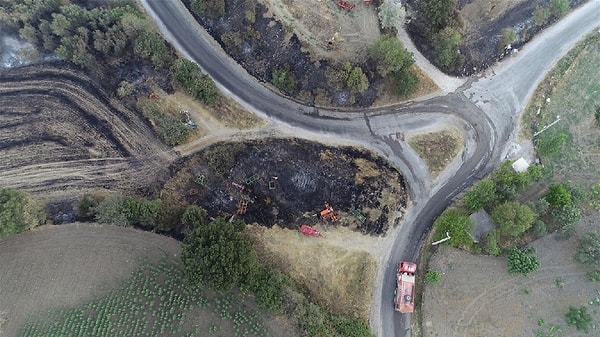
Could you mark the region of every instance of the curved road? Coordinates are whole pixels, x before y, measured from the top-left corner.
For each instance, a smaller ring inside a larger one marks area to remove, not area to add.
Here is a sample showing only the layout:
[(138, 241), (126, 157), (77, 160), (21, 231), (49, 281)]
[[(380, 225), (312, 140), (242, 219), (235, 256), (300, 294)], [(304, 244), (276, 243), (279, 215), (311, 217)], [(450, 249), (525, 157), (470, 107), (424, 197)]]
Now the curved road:
[[(522, 111), (533, 92), (546, 73), (583, 35), (597, 28), (600, 23), (600, 0), (591, 0), (531, 41), (516, 55), (496, 66), (491, 75), (474, 79), (452, 94), (419, 102), (357, 112), (320, 109), (305, 106), (286, 99), (268, 90), (226, 55), (221, 48), (200, 26), (178, 0), (139, 0), (167, 38), (181, 54), (199, 64), (215, 81), (221, 90), (234, 97), (246, 107), (276, 123), (284, 123), (289, 127), (311, 130), (316, 136), (329, 134), (370, 147), (388, 158), (403, 172), (409, 184), (413, 203), (402, 226), (394, 234), (394, 244), (386, 258), (385, 269), (378, 274), (381, 281), (375, 293), (371, 323), (378, 336), (410, 336), (410, 315), (395, 314), (392, 305), (396, 260), (416, 260), (426, 232), (434, 220), (460, 192), (485, 175), (503, 158), (508, 144), (515, 136), (514, 132)], [(449, 170), (437, 181), (432, 181), (418, 156), (403, 142), (395, 138), (397, 133), (426, 127), (441, 122), (460, 126), (468, 141), (458, 168)]]

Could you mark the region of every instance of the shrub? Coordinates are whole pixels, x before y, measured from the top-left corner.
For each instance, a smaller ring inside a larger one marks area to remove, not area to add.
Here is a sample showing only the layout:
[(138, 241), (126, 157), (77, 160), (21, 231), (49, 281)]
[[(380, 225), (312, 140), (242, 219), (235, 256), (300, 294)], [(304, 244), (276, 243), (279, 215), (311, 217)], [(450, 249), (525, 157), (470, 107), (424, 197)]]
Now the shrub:
[(588, 274), (587, 274), (590, 280), (590, 281), (600, 283), (600, 270), (595, 270), (588, 272)]
[(12, 235), (17, 234), (42, 224), (46, 217), (44, 207), (41, 202), (25, 193), (11, 188), (0, 188), (0, 239)]
[(503, 236), (517, 237), (531, 227), (537, 215), (526, 205), (521, 204), (516, 201), (514, 202), (506, 202), (496, 207), (492, 212), (490, 218), (497, 226), (498, 233)]
[(473, 230), (473, 224), (468, 216), (457, 209), (451, 208), (444, 211), (434, 222), (435, 232), (434, 240), (439, 240), (446, 237), (446, 231), (452, 237), (443, 243), (454, 247), (464, 246), (467, 247), (472, 246), (473, 240), (469, 233)]
[(595, 266), (600, 266), (600, 236), (595, 233), (588, 233), (579, 240), (579, 244), (575, 256), (575, 260), (583, 264)]
[(434, 53), (435, 62), (445, 69), (450, 69), (461, 66), (465, 59), (458, 53), (458, 47), (462, 42), (462, 37), (459, 31), (454, 28), (448, 27), (439, 32), (433, 37)]
[(272, 83), (274, 86), (287, 93), (293, 93), (296, 89), (297, 83), (296, 85), (296, 80), (293, 74), (289, 70), (281, 68), (273, 71), (272, 78)]
[(377, 62), (377, 69), (380, 75), (384, 77), (392, 73), (401, 72), (405, 71), (408, 67), (414, 63), (413, 54), (405, 49), (401, 41), (395, 37), (387, 35), (384, 35), (376, 40), (371, 48), (371, 55)]
[(440, 271), (430, 270), (426, 273), (425, 277), (425, 281), (430, 284), (438, 284), (441, 282), (442, 278)]
[(367, 76), (365, 75), (360, 67), (354, 67), (348, 76), (347, 85), (351, 92), (356, 93), (363, 93), (367, 90), (369, 86), (369, 82)]
[(587, 311), (587, 309), (584, 305), (579, 308), (574, 307), (569, 305), (569, 311), (565, 315), (568, 326), (575, 326), (577, 330), (582, 331), (588, 333), (590, 324), (593, 320), (591, 316)]
[(554, 208), (558, 208), (572, 204), (571, 194), (568, 188), (563, 184), (554, 184), (549, 187), (545, 195), (545, 200)]
[(590, 189), (590, 190), (587, 195), (589, 206), (597, 210), (600, 210), (600, 184), (594, 184)]
[(499, 236), (497, 231), (493, 230), (487, 234), (486, 239), (486, 244), (485, 249), (487, 253), (491, 255), (496, 256), (500, 255), (501, 251), (500, 247), (498, 246)]
[(168, 146), (175, 146), (184, 143), (188, 138), (191, 133), (191, 129), (183, 121), (171, 114), (163, 112), (163, 107), (159, 102), (144, 98), (138, 99), (138, 107), (144, 116), (155, 124), (158, 135)]
[(178, 59), (175, 63), (173, 69), (174, 82), (194, 98), (206, 104), (213, 106), (218, 102), (219, 96), (218, 90), (215, 83), (208, 75), (204, 74), (196, 63), (185, 59)]
[(520, 248), (516, 247), (509, 250), (508, 259), (508, 272), (511, 274), (522, 274), (526, 276), (530, 273), (536, 271), (539, 267), (539, 263), (538, 258), (531, 254), (535, 254), (535, 248), (532, 247), (528, 248)]
[(348, 337), (374, 337), (369, 328), (368, 324), (359, 319), (351, 318), (338, 317), (333, 319), (333, 323), (335, 331), (341, 336)]
[(496, 191), (496, 187), (494, 181), (490, 179), (484, 179), (477, 184), (468, 191), (466, 193), (464, 197), (465, 204), (467, 208), (471, 211), (478, 211), (478, 210), (489, 206), (496, 202), (497, 198)]
[(595, 108), (595, 113), (594, 115), (596, 124), (599, 126), (600, 126), (600, 105), (596, 105)]
[(407, 69), (406, 71), (394, 73), (395, 85), (395, 92), (397, 96), (403, 97), (407, 96), (411, 94), (416, 91), (419, 80), (417, 76), (414, 72)]

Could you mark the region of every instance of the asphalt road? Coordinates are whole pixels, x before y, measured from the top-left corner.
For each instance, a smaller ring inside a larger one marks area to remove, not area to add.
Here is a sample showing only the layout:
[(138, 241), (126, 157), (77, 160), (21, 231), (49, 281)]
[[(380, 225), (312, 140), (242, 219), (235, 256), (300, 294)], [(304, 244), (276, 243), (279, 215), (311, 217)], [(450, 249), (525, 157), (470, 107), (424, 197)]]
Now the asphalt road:
[[(191, 16), (178, 0), (139, 0), (154, 19), (164, 36), (186, 57), (195, 61), (213, 78), (220, 88), (250, 109), (276, 122), (322, 134), (332, 135), (368, 146), (385, 156), (397, 166), (407, 178), (413, 203), (401, 228), (395, 232), (395, 244), (391, 249), (381, 278), (382, 282), (376, 290), (371, 324), (378, 336), (410, 336), (410, 316), (394, 313), (392, 302), (397, 260), (416, 260), (420, 248), (424, 243), (424, 237), (434, 220), (452, 201), (458, 194), (491, 171), (503, 158), (507, 147), (512, 139), (522, 110), (547, 71), (585, 34), (597, 28), (600, 23), (600, 0), (592, 0), (531, 41), (517, 55), (502, 62), (484, 77), (474, 78), (454, 93), (424, 101), (402, 104), (382, 109), (370, 109), (362, 111), (350, 111), (330, 110), (305, 106), (282, 97), (267, 89), (227, 56), (218, 45)], [(437, 181), (432, 180), (418, 157), (406, 144), (396, 139), (396, 133), (446, 122), (459, 127), (467, 138), (467, 144), (460, 167)]]

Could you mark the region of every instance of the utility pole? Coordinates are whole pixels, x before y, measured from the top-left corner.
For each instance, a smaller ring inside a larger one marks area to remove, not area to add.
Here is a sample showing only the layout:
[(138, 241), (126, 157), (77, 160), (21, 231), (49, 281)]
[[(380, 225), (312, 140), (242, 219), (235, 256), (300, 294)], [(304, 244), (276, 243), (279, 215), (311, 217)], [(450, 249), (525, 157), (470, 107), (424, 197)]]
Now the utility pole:
[(547, 129), (555, 124), (559, 121), (560, 121), (560, 117), (558, 114), (556, 117), (556, 120), (543, 128), (543, 129), (533, 134), (533, 137), (535, 137), (540, 134)]

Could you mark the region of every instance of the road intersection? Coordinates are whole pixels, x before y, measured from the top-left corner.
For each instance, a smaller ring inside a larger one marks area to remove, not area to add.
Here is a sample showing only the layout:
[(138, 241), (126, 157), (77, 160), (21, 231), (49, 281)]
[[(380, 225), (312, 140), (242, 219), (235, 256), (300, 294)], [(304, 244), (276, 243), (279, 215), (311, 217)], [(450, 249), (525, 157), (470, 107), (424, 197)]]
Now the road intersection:
[[(248, 109), (283, 127), (306, 130), (315, 136), (324, 135), (364, 145), (387, 157), (405, 176), (410, 187), (412, 206), (407, 213), (402, 226), (393, 232), (394, 244), (385, 258), (387, 262), (377, 277), (379, 281), (374, 296), (370, 324), (378, 336), (410, 336), (410, 316), (393, 312), (392, 297), (395, 284), (395, 266), (398, 260), (415, 260), (428, 230), (436, 217), (447, 207), (457, 195), (487, 174), (504, 159), (511, 142), (515, 140), (521, 113), (539, 83), (554, 64), (584, 35), (598, 29), (600, 22), (600, 0), (592, 0), (571, 13), (528, 43), (523, 50), (494, 66), (493, 71), (470, 78), (457, 91), (428, 99), (400, 104), (383, 108), (345, 111), (306, 106), (285, 98), (271, 91), (252, 77), (240, 66), (234, 62), (195, 20), (179, 0), (139, 0), (165, 37), (183, 56), (196, 62), (213, 78), (221, 90), (235, 99)], [(466, 141), (465, 151), (441, 176), (434, 180), (427, 171), (422, 161), (412, 149), (397, 135), (411, 130), (435, 127), (441, 125), (451, 125), (462, 131)]]

